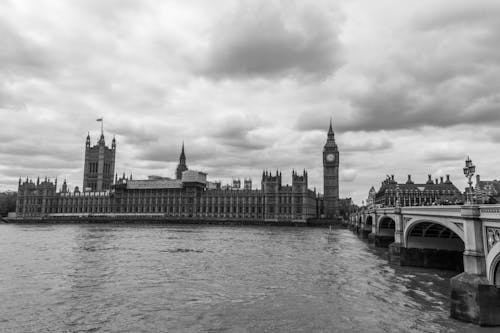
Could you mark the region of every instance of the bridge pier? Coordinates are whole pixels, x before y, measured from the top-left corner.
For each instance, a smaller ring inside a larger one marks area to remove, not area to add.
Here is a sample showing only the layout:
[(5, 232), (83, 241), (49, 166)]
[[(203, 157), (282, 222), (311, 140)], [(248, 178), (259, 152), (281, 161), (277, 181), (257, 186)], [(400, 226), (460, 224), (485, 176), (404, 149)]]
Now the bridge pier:
[(394, 210), (395, 216), (395, 223), (394, 242), (389, 245), (389, 252), (388, 256), (391, 263), (397, 264), (401, 264), (401, 250), (403, 242), (403, 231), (404, 227), (403, 222), (404, 222), (400, 207), (396, 207)]
[(360, 233), (361, 240), (362, 239), (368, 239), (369, 234), (371, 233), (371, 229), (367, 229), (366, 227), (363, 227)]
[(462, 252), (439, 249), (417, 248), (410, 248), (400, 247), (400, 264), (403, 266), (410, 266), (451, 270), (460, 272), (464, 269)]
[(464, 221), (465, 249), (463, 255), (464, 273), (457, 275), (451, 279), (451, 301), (450, 314), (453, 318), (485, 326), (493, 326), (500, 325), (500, 290), (495, 286), (491, 284), (486, 275), (486, 263), (484, 251), (485, 245), (483, 237), (483, 229), (479, 206), (463, 206), (461, 210), (461, 215)]

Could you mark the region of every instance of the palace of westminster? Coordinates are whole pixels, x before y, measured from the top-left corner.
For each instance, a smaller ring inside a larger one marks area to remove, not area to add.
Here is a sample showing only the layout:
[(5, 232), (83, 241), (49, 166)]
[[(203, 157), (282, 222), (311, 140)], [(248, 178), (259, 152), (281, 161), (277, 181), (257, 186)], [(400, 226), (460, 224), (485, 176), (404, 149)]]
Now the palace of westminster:
[(271, 173), (263, 170), (260, 189), (253, 189), (251, 179), (245, 179), (243, 188), (239, 179), (234, 181), (231, 187), (207, 181), (207, 173), (188, 169), (183, 144), (175, 178), (152, 176), (142, 180), (138, 180), (115, 174), (116, 141), (113, 137), (111, 147), (106, 146), (103, 130), (97, 144), (92, 146), (89, 134), (86, 139), (83, 184), (82, 191), (77, 187), (70, 193), (66, 180), (58, 190), (57, 180), (19, 180), (16, 213), (17, 219), (43, 219), (71, 217), (106, 216), (117, 218), (124, 216), (149, 217), (153, 216), (168, 219), (217, 219), (240, 220), (283, 221), (304, 222), (308, 219), (315, 218), (337, 219), (339, 212), (339, 153), (331, 123), (323, 150), (324, 196), (308, 188), (308, 173), (304, 170), (301, 174), (292, 171), (292, 185), (282, 185), (281, 172)]

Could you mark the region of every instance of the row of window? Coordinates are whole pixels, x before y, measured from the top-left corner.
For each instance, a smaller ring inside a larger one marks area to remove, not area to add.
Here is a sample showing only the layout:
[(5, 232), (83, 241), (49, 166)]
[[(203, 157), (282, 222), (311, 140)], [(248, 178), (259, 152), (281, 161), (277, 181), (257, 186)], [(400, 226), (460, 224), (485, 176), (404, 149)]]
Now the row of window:
[[(86, 207), (80, 206), (52, 207), (44, 207), (43, 209), (39, 206), (28, 206), (25, 213), (92, 213), (111, 213), (115, 210), (110, 206), (90, 206)], [(134, 206), (121, 207), (117, 207), (116, 211), (123, 213), (184, 213), (192, 211), (191, 206), (169, 206), (171, 207), (144, 206), (132, 205)], [(256, 214), (254, 213), (262, 214), (263, 210), (263, 207), (248, 206), (244, 207), (240, 206), (241, 207), (200, 206), (196, 211), (200, 213), (210, 213), (247, 214)], [(279, 207), (278, 210), (279, 214), (292, 214), (292, 208), (293, 207)], [(275, 207), (271, 205), (268, 209), (268, 213), (273, 214), (275, 213)], [(295, 211), (293, 213), (302, 214), (302, 207), (295, 207)], [(23, 207), (20, 207), (19, 211), (23, 211)]]

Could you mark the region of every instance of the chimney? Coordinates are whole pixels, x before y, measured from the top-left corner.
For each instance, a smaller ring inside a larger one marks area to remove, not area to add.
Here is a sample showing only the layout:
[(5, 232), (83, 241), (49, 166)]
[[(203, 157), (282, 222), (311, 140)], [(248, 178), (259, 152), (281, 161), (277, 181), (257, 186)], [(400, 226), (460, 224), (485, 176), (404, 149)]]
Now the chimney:
[(440, 183), (438, 182), (438, 178), (435, 178), (435, 184), (436, 184)]
[(449, 184), (451, 183), (450, 179), (450, 175), (448, 173), (446, 176), (446, 183)]
[(443, 178), (441, 175), (440, 179), (440, 183), (443, 184)]
[(480, 181), (480, 175), (478, 175), (480, 174), (476, 175), (476, 186)]
[(391, 180), (394, 181), (394, 175), (391, 175)]

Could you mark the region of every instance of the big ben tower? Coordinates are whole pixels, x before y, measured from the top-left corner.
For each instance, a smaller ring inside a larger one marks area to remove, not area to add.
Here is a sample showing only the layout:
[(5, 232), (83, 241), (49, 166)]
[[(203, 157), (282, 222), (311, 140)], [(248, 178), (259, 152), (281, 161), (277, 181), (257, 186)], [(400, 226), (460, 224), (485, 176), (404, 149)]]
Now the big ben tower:
[(323, 161), (324, 183), (324, 210), (325, 218), (330, 219), (338, 218), (339, 182), (339, 153), (337, 145), (335, 142), (334, 134), (331, 119), (326, 143), (323, 150)]

